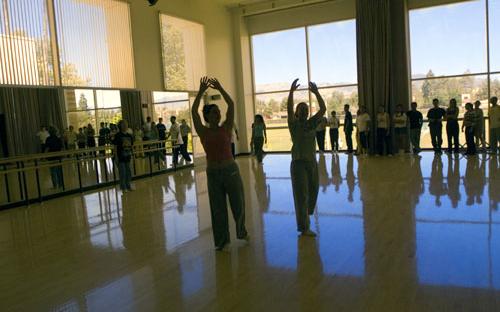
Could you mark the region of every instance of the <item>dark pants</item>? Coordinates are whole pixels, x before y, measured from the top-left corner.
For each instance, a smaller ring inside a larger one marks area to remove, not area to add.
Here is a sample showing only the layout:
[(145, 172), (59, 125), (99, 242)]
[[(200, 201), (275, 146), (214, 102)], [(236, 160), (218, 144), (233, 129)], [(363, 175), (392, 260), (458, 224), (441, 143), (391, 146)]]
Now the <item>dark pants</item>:
[(359, 132), (361, 148), (366, 149), (368, 148), (369, 132), (365, 131), (361, 132)]
[(118, 163), (119, 175), (120, 189), (123, 190), (130, 190), (131, 188), (130, 184), (131, 180), (131, 176), (130, 161), (121, 161)]
[(263, 158), (263, 151), (264, 137), (255, 137), (253, 141), (253, 146), (255, 154), (257, 158), (258, 162), (262, 162)]
[(316, 139), (318, 146), (319, 150), (321, 151), (325, 151), (325, 138), (326, 130), (322, 130), (320, 131), (316, 131)]
[[(105, 138), (103, 137), (101, 138), (100, 136), (98, 139), (98, 146), (101, 147), (105, 146), (106, 142)], [(103, 155), (105, 152), (106, 151), (103, 150), (99, 151), (99, 154)]]
[(214, 169), (207, 167), (207, 179), (212, 225), (213, 236), (216, 247), (223, 247), (230, 242), (229, 225), (228, 220), (227, 201), (227, 197), (229, 197), (230, 206), (236, 226), (237, 239), (244, 239), (247, 235), (247, 231), (245, 225), (245, 204), (243, 184), (237, 164), (234, 163), (226, 167)]
[(421, 128), (412, 128), (414, 129), (410, 129), (410, 138), (413, 149), (413, 153), (419, 153), (420, 151), (420, 142)]
[(440, 123), (434, 124), (429, 124), (430, 131), (433, 148), (435, 152), (441, 152), (442, 141), (442, 124)]
[(173, 147), (173, 163), (175, 167), (178, 163), (178, 158), (180, 153), (184, 159), (189, 162), (191, 161), (191, 158), (189, 154), (186, 150), (182, 148), (182, 145), (178, 145), (178, 146)]
[(331, 129), (329, 130), (331, 146), (332, 151), (338, 151), (339, 149), (339, 145), (338, 141), (339, 137), (339, 133), (338, 129)]
[(41, 153), (44, 153), (46, 148), (46, 145), (45, 144), (41, 144), (40, 146), (41, 150)]
[(468, 155), (472, 155), (476, 154), (476, 149), (474, 132), (474, 128), (472, 127), (466, 127), (465, 130), (466, 141), (467, 147), (466, 154)]
[[(459, 153), (459, 126), (458, 121), (454, 120), (447, 121), (446, 128), (448, 144), (448, 148), (447, 151), (451, 154), (453, 150), (455, 153)], [(453, 142), (454, 144), (454, 150), (453, 147)]]
[(316, 161), (293, 160), (291, 164), (291, 177), (297, 224), (297, 231), (302, 232), (309, 230), (309, 215), (312, 215), (316, 206), (319, 189), (319, 178), (317, 165)]
[(353, 152), (352, 135), (352, 131), (345, 131), (345, 136), (347, 148), (348, 152), (351, 153)]
[(50, 168), (51, 177), (52, 183), (54, 188), (62, 188), (63, 186), (63, 173), (62, 166), (58, 165), (55, 166), (51, 167)]
[(387, 154), (392, 155), (391, 143), (391, 139), (389, 134), (388, 132), (389, 130), (385, 128), (377, 128), (377, 153), (380, 155), (384, 155), (384, 149), (386, 150)]
[(181, 147), (183, 151), (184, 152), (188, 154), (188, 143), (189, 137), (187, 136), (182, 136), (183, 144), (182, 143)]

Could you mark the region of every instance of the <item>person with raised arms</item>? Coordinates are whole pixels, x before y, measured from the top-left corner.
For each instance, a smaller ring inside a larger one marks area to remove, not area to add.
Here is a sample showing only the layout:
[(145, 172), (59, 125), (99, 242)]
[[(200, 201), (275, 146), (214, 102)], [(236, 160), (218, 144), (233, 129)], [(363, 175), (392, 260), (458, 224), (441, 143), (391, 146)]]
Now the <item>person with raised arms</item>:
[(293, 81), (290, 89), (287, 103), (288, 121), (288, 126), (293, 144), (292, 148), (291, 177), (297, 223), (297, 230), (304, 236), (316, 237), (316, 233), (310, 230), (310, 225), (309, 216), (312, 215), (316, 207), (319, 188), (319, 182), (318, 169), (316, 157), (316, 142), (315, 138), (317, 126), (321, 121), (326, 111), (326, 106), (324, 101), (320, 94), (316, 84), (312, 82), (309, 83), (309, 89), (316, 97), (319, 104), (319, 110), (315, 115), (308, 119), (309, 113), (309, 105), (304, 102), (299, 103), (294, 112), (294, 93), (299, 87), (298, 79)]
[[(227, 205), (227, 196), (229, 201), (236, 227), (236, 234), (238, 239), (248, 240), (249, 238), (245, 225), (245, 204), (243, 184), (239, 169), (233, 157), (231, 150), (231, 135), (233, 130), (235, 109), (233, 101), (217, 79), (204, 77), (200, 81), (200, 85), (198, 93), (192, 107), (193, 124), (206, 153), (207, 167), (206, 172), (213, 233), (216, 250), (223, 250), (230, 240)], [(225, 120), (220, 126), (221, 116), (219, 107), (215, 104), (208, 104), (203, 107), (203, 117), (208, 126), (203, 125), (199, 112), (200, 103), (208, 88), (212, 88), (220, 92), (228, 107)]]

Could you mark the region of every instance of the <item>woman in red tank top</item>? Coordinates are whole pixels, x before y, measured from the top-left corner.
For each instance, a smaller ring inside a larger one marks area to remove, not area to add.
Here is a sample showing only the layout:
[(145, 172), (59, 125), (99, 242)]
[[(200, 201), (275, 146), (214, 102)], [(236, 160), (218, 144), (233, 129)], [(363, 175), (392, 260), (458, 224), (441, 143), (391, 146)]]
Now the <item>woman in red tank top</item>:
[[(230, 241), (227, 205), (226, 197), (229, 197), (232, 212), (236, 227), (237, 238), (247, 240), (249, 238), (245, 225), (245, 206), (243, 185), (238, 166), (232, 157), (231, 148), (231, 135), (234, 124), (234, 102), (217, 79), (204, 77), (200, 81), (200, 88), (192, 107), (193, 124), (205, 150), (207, 162), (207, 180), (213, 232), (215, 245), (217, 250), (222, 250)], [(217, 105), (211, 104), (203, 106), (203, 117), (208, 126), (203, 125), (199, 112), (200, 101), (208, 88), (212, 88), (220, 92), (228, 106), (225, 122), (220, 126), (221, 114)]]

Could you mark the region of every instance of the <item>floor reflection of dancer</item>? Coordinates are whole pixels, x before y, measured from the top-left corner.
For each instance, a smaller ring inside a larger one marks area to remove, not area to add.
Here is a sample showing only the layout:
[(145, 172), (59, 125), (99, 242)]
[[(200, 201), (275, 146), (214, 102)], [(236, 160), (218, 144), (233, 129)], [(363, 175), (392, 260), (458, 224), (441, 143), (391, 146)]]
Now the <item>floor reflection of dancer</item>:
[[(233, 157), (231, 149), (231, 135), (234, 123), (234, 102), (217, 79), (210, 79), (204, 76), (200, 81), (200, 88), (192, 107), (193, 124), (199, 136), (206, 153), (207, 165), (207, 180), (214, 240), (217, 250), (222, 250), (230, 241), (227, 206), (227, 198), (228, 196), (236, 228), (237, 239), (249, 239), (245, 225), (245, 205), (243, 184), (238, 167)], [(217, 105), (211, 104), (203, 106), (203, 117), (209, 126), (204, 126), (199, 114), (199, 108), (202, 97), (209, 87), (219, 91), (227, 104), (226, 121), (220, 127), (221, 114)]]
[(270, 187), (267, 182), (266, 174), (263, 169), (263, 166), (254, 164), (252, 168), (254, 174), (255, 186), (255, 191), (258, 203), (260, 208), (263, 212), (267, 212), (269, 208), (270, 198)]
[(325, 103), (320, 94), (316, 84), (309, 82), (309, 89), (316, 97), (319, 104), (319, 110), (315, 115), (308, 119), (309, 113), (309, 105), (303, 102), (299, 103), (294, 112), (294, 102), (293, 98), (294, 92), (299, 88), (298, 79), (293, 81), (290, 90), (287, 103), (288, 119), (288, 125), (293, 144), (292, 149), (291, 176), (295, 207), (297, 222), (297, 229), (303, 236), (316, 236), (316, 233), (310, 230), (310, 225), (309, 216), (313, 214), (316, 205), (319, 188), (319, 183), (318, 170), (316, 158), (316, 141), (315, 139), (316, 129), (326, 111)]

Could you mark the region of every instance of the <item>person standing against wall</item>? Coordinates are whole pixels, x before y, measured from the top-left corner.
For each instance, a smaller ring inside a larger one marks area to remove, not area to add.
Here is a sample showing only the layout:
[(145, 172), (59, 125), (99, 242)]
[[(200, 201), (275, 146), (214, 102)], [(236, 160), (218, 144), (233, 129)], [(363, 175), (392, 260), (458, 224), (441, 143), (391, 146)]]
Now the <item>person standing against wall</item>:
[(340, 122), (337, 116), (335, 111), (331, 111), (331, 115), (328, 119), (329, 132), (331, 145), (332, 153), (335, 153), (339, 151), (339, 128)]
[(379, 106), (378, 111), (376, 118), (377, 122), (377, 131), (376, 135), (377, 141), (377, 152), (380, 156), (384, 155), (384, 149), (388, 156), (392, 156), (391, 140), (390, 135), (390, 125), (391, 123), (389, 114), (385, 110), (385, 106)]
[(319, 151), (322, 155), (325, 151), (325, 139), (326, 133), (327, 119), (323, 116), (320, 120), (318, 125), (316, 129), (316, 139)]
[[(50, 161), (58, 162), (58, 164), (54, 165), (50, 167), (51, 178), (54, 189), (58, 189), (63, 188), (63, 174), (62, 167), (59, 163), (63, 156), (53, 156), (46, 159)], [(62, 139), (58, 136), (57, 129), (53, 127), (49, 127), (49, 136), (46, 140), (45, 145), (45, 152), (51, 153), (54, 152), (58, 152), (62, 151), (63, 147), (63, 143)]]
[(457, 105), (457, 101), (453, 98), (449, 101), (449, 106), (446, 112), (446, 130), (447, 134), (448, 146), (447, 153), (451, 154), (452, 152), (459, 153), (459, 127), (458, 120), (459, 110)]
[(315, 139), (316, 129), (326, 111), (326, 105), (316, 85), (310, 81), (309, 86), (309, 90), (316, 96), (319, 106), (319, 110), (315, 115), (308, 119), (309, 115), (309, 107), (307, 103), (303, 102), (299, 103), (294, 112), (294, 92), (299, 88), (298, 79), (293, 81), (290, 89), (287, 103), (288, 121), (288, 126), (293, 143), (292, 148), (291, 177), (297, 223), (297, 230), (304, 236), (310, 236), (315, 237), (316, 233), (310, 230), (310, 223), (309, 216), (313, 214), (316, 206), (319, 189), (319, 184), (318, 167), (316, 157), (316, 144)]
[(352, 115), (349, 110), (350, 110), (350, 106), (347, 104), (345, 104), (344, 107), (345, 118), (344, 119), (344, 131), (347, 148), (347, 153), (353, 153), (352, 137), (353, 127), (353, 120)]
[(252, 131), (251, 144), (257, 158), (259, 164), (261, 164), (263, 159), (263, 147), (264, 143), (267, 143), (267, 139), (266, 126), (262, 115), (257, 114), (254, 118), (254, 122), (252, 125)]
[(442, 148), (442, 119), (446, 116), (446, 112), (443, 108), (439, 107), (439, 101), (436, 97), (433, 101), (433, 108), (430, 109), (427, 114), (427, 117), (429, 121), (429, 125), (432, 143), (433, 149), (436, 154), (442, 154), (441, 146)]
[(46, 148), (45, 149), (45, 144), (47, 139), (50, 135), (45, 126), (41, 126), (39, 131), (38, 131), (36, 135), (38, 138), (40, 142), (40, 149), (41, 153), (45, 152)]
[(181, 147), (181, 153), (185, 153), (188, 154), (189, 132), (190, 133), (191, 133), (191, 129), (184, 118), (181, 121), (180, 130), (181, 136), (183, 143)]
[(466, 111), (465, 115), (464, 113), (464, 118), (462, 126), (462, 133), (465, 130), (467, 149), (465, 154), (470, 156), (476, 154), (476, 148), (474, 134), (474, 130), (476, 119), (474, 108), (471, 102), (465, 105)]
[(495, 96), (490, 99), (491, 106), (488, 113), (489, 117), (490, 139), (490, 149), (491, 153), (495, 154), (500, 151), (499, 147), (500, 141), (500, 107), (498, 104), (498, 98)]
[(371, 119), (369, 115), (364, 107), (359, 107), (359, 113), (356, 119), (356, 123), (359, 137), (359, 147), (360, 145), (359, 154), (362, 155), (368, 155), (369, 141), (370, 125)]
[(410, 139), (414, 155), (421, 152), (420, 145), (420, 139), (421, 131), (423, 123), (423, 116), (421, 112), (417, 110), (417, 102), (411, 102), (411, 110), (407, 112), (407, 116), (410, 124)]
[(132, 135), (128, 133), (128, 124), (126, 120), (121, 120), (118, 124), (119, 132), (115, 134), (112, 144), (115, 146), (115, 150), (114, 154), (118, 163), (120, 187), (123, 193), (133, 190), (131, 185), (131, 181), (132, 177), (131, 174), (130, 163), (132, 158), (133, 150), (133, 145), (134, 141)]
[(482, 150), (486, 152), (486, 146), (484, 130), (484, 115), (483, 110), (479, 107), (481, 106), (481, 102), (479, 101), (475, 101), (474, 106), (474, 111), (476, 119), (475, 124), (474, 130), (474, 134), (476, 142), (476, 146), (482, 145), (481, 146)]
[(396, 107), (396, 112), (393, 117), (394, 123), (394, 127), (396, 139), (396, 147), (395, 151), (399, 154), (403, 154), (407, 151), (408, 145), (408, 132), (407, 123), (408, 119), (407, 115), (403, 111), (403, 107), (400, 103)]

